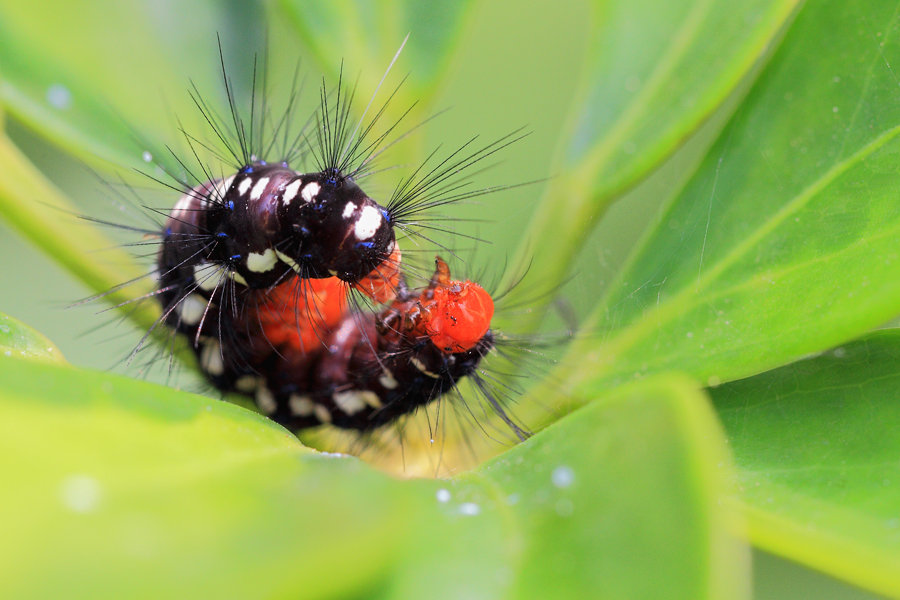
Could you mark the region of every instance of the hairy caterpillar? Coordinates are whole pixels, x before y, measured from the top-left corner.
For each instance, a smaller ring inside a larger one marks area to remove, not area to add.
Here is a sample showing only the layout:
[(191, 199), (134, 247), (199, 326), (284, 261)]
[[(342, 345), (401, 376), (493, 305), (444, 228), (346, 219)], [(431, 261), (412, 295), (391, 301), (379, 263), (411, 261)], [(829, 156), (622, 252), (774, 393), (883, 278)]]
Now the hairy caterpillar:
[[(416, 235), (415, 222), (423, 211), (510, 187), (470, 189), (462, 172), (522, 137), (517, 131), (473, 150), (474, 138), (432, 166), (424, 163), (396, 186), (390, 200), (380, 205), (359, 186), (403, 116), (377, 135), (372, 134), (388, 103), (367, 123), (350, 124), (352, 97), (340, 85), (330, 94), (322, 85), (319, 109), (308, 122), (316, 122), (315, 134), (286, 132), (288, 117), (272, 118), (265, 108), (257, 114), (256, 85), (248, 119), (238, 108), (223, 61), (223, 77), (230, 116), (223, 120), (194, 92), (195, 102), (212, 130), (212, 142), (184, 134), (197, 166), (175, 156), (184, 173), (171, 186), (182, 194), (163, 224), (157, 262), (158, 287), (154, 294), (164, 310), (159, 321), (188, 339), (203, 372), (216, 389), (253, 397), (262, 412), (293, 429), (328, 424), (344, 429), (371, 431), (411, 413), (455, 389), (463, 377), (476, 377), (481, 361), (495, 346), (490, 327), (494, 300), (475, 282), (452, 279), (446, 264), (438, 257), (434, 275), (423, 288), (409, 286), (396, 231)], [(491, 406), (520, 438), (526, 434), (505, 412), (502, 403), (480, 379), (478, 386)], [(201, 161), (199, 149), (210, 149), (217, 140), (224, 149), (213, 153), (222, 164)], [(291, 165), (295, 159), (315, 159), (315, 171), (297, 171)], [(364, 310), (355, 294), (366, 296), (375, 307)], [(273, 156), (276, 138), (284, 141), (279, 156)], [(262, 143), (262, 132), (268, 130), (269, 143)], [(286, 110), (293, 110), (294, 89)]]

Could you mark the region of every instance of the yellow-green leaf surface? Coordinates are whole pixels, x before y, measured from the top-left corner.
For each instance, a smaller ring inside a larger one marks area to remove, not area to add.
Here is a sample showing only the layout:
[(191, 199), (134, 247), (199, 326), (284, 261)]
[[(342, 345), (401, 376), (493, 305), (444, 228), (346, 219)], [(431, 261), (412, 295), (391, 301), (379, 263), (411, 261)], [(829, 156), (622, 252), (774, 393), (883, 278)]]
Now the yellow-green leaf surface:
[(55, 345), (37, 331), (15, 319), (6, 315), (0, 314), (0, 352), (5, 356), (64, 363), (65, 359)]
[(758, 0), (736, 3), (701, 0), (656, 1), (592, 2), (594, 24), (580, 91), (572, 105), (569, 126), (559, 151), (559, 176), (552, 181), (524, 239), (534, 255), (532, 269), (537, 273), (565, 274), (585, 237), (608, 204), (656, 167), (682, 144), (717, 108), (764, 55), (798, 5), (798, 0)]
[[(677, 379), (644, 384), (577, 413), (474, 474), (455, 481), (402, 481), (377, 473), (356, 459), (315, 453), (302, 447), (292, 435), (252, 412), (221, 402), (123, 378), (0, 356), (0, 446), (7, 461), (0, 515), (4, 535), (0, 545), (5, 574), (0, 582), (3, 597), (285, 597), (321, 597), (379, 589), (399, 598), (431, 589), (433, 597), (568, 597), (572, 594), (642, 597), (741, 597), (746, 566), (739, 548), (725, 536), (727, 522), (719, 502), (725, 458), (721, 435), (693, 384)], [(559, 555), (543, 562), (540, 553), (550, 546)]]
[[(594, 315), (591, 324), (602, 332), (598, 340), (588, 336), (572, 350), (574, 379), (613, 382), (629, 380), (654, 371), (678, 368), (712, 384), (756, 373), (856, 336), (900, 312), (900, 254), (895, 243), (900, 230), (900, 206), (895, 197), (900, 184), (900, 103), (896, 102), (897, 80), (889, 64), (900, 59), (897, 19), (894, 6), (836, 2), (806, 4), (749, 96), (694, 177), (659, 220)], [(838, 23), (851, 24), (839, 39), (824, 35)]]
[(515, 587), (518, 597), (548, 597), (533, 590), (553, 590), (552, 597), (701, 599), (747, 597), (747, 557), (741, 544), (728, 535), (736, 527), (732, 516), (720, 502), (730, 464), (721, 433), (705, 397), (691, 381), (678, 377), (661, 377), (623, 388), (564, 419), (521, 446), (488, 463), (461, 480), (484, 482), (499, 500), (506, 503), (522, 525), (521, 546), (520, 576)]
[(878, 592), (900, 598), (900, 435), (900, 330), (887, 330), (839, 347), (820, 356), (710, 390), (726, 431), (738, 470), (739, 493), (737, 499), (747, 515), (751, 540), (763, 548), (827, 571)]
[[(385, 566), (406, 529), (414, 499), (392, 480), (351, 459), (316, 454), (302, 447), (290, 433), (249, 411), (218, 401), (118, 377), (0, 357), (0, 422), (4, 483), (0, 514), (4, 534), (0, 546), (4, 570), (0, 583), (2, 597), (262, 597), (280, 597), (302, 590), (307, 598), (360, 589)], [(345, 563), (348, 556), (356, 558), (352, 569)]]

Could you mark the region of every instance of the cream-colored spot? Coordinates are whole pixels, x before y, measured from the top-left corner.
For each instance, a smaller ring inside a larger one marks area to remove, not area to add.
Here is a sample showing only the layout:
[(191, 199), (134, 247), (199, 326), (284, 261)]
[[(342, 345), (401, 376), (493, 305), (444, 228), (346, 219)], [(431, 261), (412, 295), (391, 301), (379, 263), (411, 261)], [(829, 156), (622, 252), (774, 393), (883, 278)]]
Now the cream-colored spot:
[(263, 177), (256, 182), (253, 187), (250, 193), (250, 200), (257, 200), (260, 198), (269, 182), (270, 177)]
[(301, 193), (302, 199), (307, 202), (311, 202), (316, 196), (320, 190), (319, 184), (315, 182), (311, 182), (304, 187)]
[(416, 357), (411, 357), (410, 362), (415, 368), (427, 376), (433, 378), (437, 378), (440, 376), (430, 371), (429, 371), (422, 361)]
[(275, 413), (278, 407), (277, 403), (273, 394), (266, 386), (263, 385), (258, 387), (255, 396), (256, 404), (264, 414), (269, 415)]
[(219, 343), (215, 340), (210, 340), (204, 346), (201, 352), (200, 361), (201, 368), (210, 375), (215, 376), (221, 376), (224, 372), (224, 365)]
[(384, 369), (379, 379), (379, 383), (386, 389), (392, 390), (398, 388), (398, 383), (389, 370)]
[(283, 262), (289, 265), (294, 271), (298, 273), (302, 273), (302, 268), (294, 259), (287, 255), (275, 249), (276, 256)]
[(239, 196), (244, 196), (252, 184), (252, 177), (245, 177), (238, 186), (238, 192)]
[(203, 262), (193, 266), (193, 277), (199, 288), (204, 291), (210, 292), (216, 288), (219, 282), (219, 278), (216, 267), (210, 263)]
[(215, 194), (214, 198), (220, 201), (224, 198), (234, 179), (233, 175), (229, 177), (218, 181), (215, 187)]
[(285, 187), (282, 197), (282, 202), (287, 205), (288, 205), (293, 201), (297, 194), (299, 190), (300, 185), (302, 184), (302, 180), (298, 178)]
[(324, 405), (318, 404), (314, 404), (314, 413), (317, 419), (322, 423), (331, 423), (332, 419), (330, 411)]
[(383, 219), (381, 212), (377, 208), (370, 206), (365, 206), (356, 222), (354, 229), (355, 236), (359, 240), (366, 240), (372, 237), (378, 229)]
[(337, 392), (333, 394), (333, 399), (337, 407), (346, 414), (352, 415), (363, 410), (368, 406), (371, 406), (372, 399), (367, 400), (365, 396), (375, 396), (374, 401), (378, 403), (378, 397), (374, 392), (368, 391), (346, 391), (344, 392)]
[(362, 398), (370, 408), (379, 409), (383, 407), (383, 405), (378, 395), (372, 392), (367, 392), (363, 394)]
[(190, 326), (197, 325), (201, 320), (207, 308), (207, 300), (197, 294), (191, 294), (178, 304), (176, 310), (183, 324)]
[(247, 255), (246, 263), (248, 270), (257, 273), (262, 273), (270, 271), (275, 265), (277, 261), (277, 257), (273, 249), (269, 248), (261, 253), (251, 253)]
[(342, 218), (349, 219), (357, 208), (356, 204), (352, 202), (347, 202), (342, 213)]
[(296, 394), (291, 394), (288, 401), (291, 413), (296, 416), (309, 416), (313, 414), (315, 406), (309, 397)]
[(247, 282), (245, 278), (238, 272), (234, 270), (228, 270), (228, 276), (232, 278), (235, 282), (245, 286), (249, 287)]
[(239, 378), (235, 381), (235, 388), (239, 391), (246, 393), (251, 393), (256, 391), (259, 384), (259, 377), (252, 375), (246, 375)]

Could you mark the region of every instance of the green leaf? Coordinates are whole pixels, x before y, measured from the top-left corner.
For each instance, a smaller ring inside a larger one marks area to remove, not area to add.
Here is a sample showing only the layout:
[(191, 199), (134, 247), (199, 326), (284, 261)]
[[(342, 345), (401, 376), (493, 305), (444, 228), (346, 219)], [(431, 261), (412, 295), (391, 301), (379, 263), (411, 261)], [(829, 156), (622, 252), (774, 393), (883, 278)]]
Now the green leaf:
[(720, 502), (729, 463), (721, 431), (705, 398), (692, 381), (670, 375), (624, 387), (565, 418), (519, 446), (461, 478), (462, 482), (484, 484), (497, 505), (505, 508), (518, 523), (518, 531), (508, 535), (508, 544), (520, 552), (514, 598), (738, 598), (747, 596), (748, 559), (743, 548), (728, 532), (733, 516)]
[[(854, 337), (900, 312), (900, 255), (895, 241), (900, 230), (900, 205), (895, 201), (900, 178), (896, 165), (900, 156), (900, 105), (895, 101), (897, 81), (887, 64), (900, 59), (897, 23), (891, 7), (818, 1), (805, 7), (748, 98), (696, 174), (658, 222), (591, 319), (587, 329), (600, 328), (603, 340), (585, 339), (571, 350), (569, 386), (577, 388), (579, 380), (614, 383), (662, 370), (679, 369), (712, 384), (756, 373)], [(827, 33), (835, 23), (853, 23), (847, 35), (835, 41)], [(883, 42), (872, 44), (874, 30)]]
[(798, 0), (757, 0), (735, 4), (706, 0), (593, 2), (595, 26), (581, 88), (575, 100), (558, 162), (564, 171), (551, 182), (525, 236), (526, 255), (533, 256), (532, 270), (545, 278), (549, 272), (560, 280), (568, 270), (583, 241), (609, 203), (657, 167), (709, 118), (767, 51), (798, 5)]
[(316, 454), (302, 447), (291, 434), (258, 415), (220, 401), (118, 377), (0, 356), (0, 454), (6, 457), (0, 515), (0, 556), (7, 574), (0, 584), (2, 597), (248, 597), (321, 596), (365, 590), (394, 557), (421, 504), (411, 489), (353, 459)]
[[(201, 90), (219, 89), (220, 70), (216, 38), (220, 33), (227, 56), (238, 40), (245, 51), (249, 32), (260, 29), (251, 25), (260, 21), (259, 9), (249, 4), (222, 10), (219, 3), (208, 0), (196, 1), (166, 12), (150, 4), (133, 1), (98, 0), (74, 9), (50, 1), (34, 7), (12, 0), (1, 0), (0, 5), (0, 66), (5, 78), (0, 84), (0, 99), (10, 114), (77, 156), (96, 164), (98, 157), (122, 166), (147, 168), (141, 154), (147, 149), (159, 159), (165, 155), (164, 143), (172, 143), (171, 137), (159, 134), (175, 130), (180, 121), (190, 131), (196, 131), (201, 118), (186, 91), (189, 72)], [(252, 79), (243, 72), (232, 74), (239, 91)], [(209, 98), (213, 107), (220, 106), (220, 96)]]
[[(429, 590), (436, 598), (465, 596), (556, 597), (607, 590), (610, 597), (740, 597), (745, 588), (747, 558), (726, 532), (727, 514), (718, 502), (726, 460), (721, 435), (695, 385), (675, 377), (641, 384), (574, 414), (501, 458), (456, 481), (399, 481), (373, 471), (356, 459), (317, 454), (302, 447), (291, 434), (256, 414), (222, 402), (127, 379), (43, 363), (0, 357), (0, 454), (17, 458), (6, 467), (0, 514), (0, 556), (9, 574), (0, 585), (4, 597), (66, 597), (281, 596), (327, 597), (379, 588), (398, 598)], [(558, 554), (542, 562), (542, 551), (554, 547)]]
[(748, 517), (750, 537), (757, 546), (826, 571), (880, 593), (900, 598), (900, 437), (896, 434), (900, 428), (900, 330), (887, 330), (837, 348), (823, 355), (711, 390), (712, 397), (724, 425), (738, 469), (739, 494), (737, 499)]
[(64, 363), (65, 359), (55, 345), (40, 333), (17, 320), (4, 314), (0, 314), (0, 351), (3, 355), (52, 362)]

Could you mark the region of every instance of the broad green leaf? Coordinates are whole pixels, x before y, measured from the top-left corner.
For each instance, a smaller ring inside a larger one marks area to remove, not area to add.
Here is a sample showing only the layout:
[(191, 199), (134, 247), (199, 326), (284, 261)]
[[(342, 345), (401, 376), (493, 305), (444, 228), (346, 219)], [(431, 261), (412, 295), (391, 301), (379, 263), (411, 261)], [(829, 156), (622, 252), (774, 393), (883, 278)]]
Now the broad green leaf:
[(64, 363), (65, 359), (53, 343), (37, 331), (15, 319), (0, 313), (0, 351), (4, 355), (43, 361)]
[(697, 386), (684, 378), (671, 376), (635, 384), (569, 416), (477, 470), (448, 481), (431, 482), (426, 486), (442, 517), (417, 526), (419, 541), (376, 597), (391, 598), (427, 597), (432, 598), (741, 598), (747, 595), (748, 560), (744, 546), (730, 535), (734, 514), (720, 502), (730, 467), (721, 431)]
[[(900, 312), (900, 257), (895, 239), (900, 231), (900, 205), (895, 201), (900, 175), (896, 167), (900, 153), (900, 103), (895, 102), (897, 82), (889, 64), (900, 57), (895, 18), (892, 7), (817, 1), (805, 7), (744, 104), (696, 174), (658, 222), (587, 326), (599, 329), (598, 339), (586, 338), (572, 348), (568, 387), (577, 387), (579, 380), (618, 382), (659, 370), (682, 369), (712, 384), (759, 372), (856, 336)], [(827, 34), (836, 22), (854, 24), (838, 41)]]
[(767, 51), (800, 3), (796, 0), (757, 0), (735, 4), (710, 0), (684, 0), (665, 2), (649, 1), (593, 2), (595, 27), (581, 88), (571, 109), (570, 121), (558, 159), (563, 171), (550, 184), (524, 238), (529, 255), (533, 254), (532, 272), (563, 278), (586, 236), (610, 202), (658, 166), (710, 117)]
[[(145, 149), (161, 160), (165, 152), (163, 144), (177, 141), (159, 133), (174, 131), (180, 120), (189, 131), (196, 131), (201, 118), (185, 90), (192, 78), (201, 90), (219, 90), (221, 78), (216, 40), (219, 33), (227, 56), (238, 39), (246, 45), (251, 23), (259, 22), (259, 9), (249, 5), (222, 11), (219, 3), (206, 0), (179, 6), (178, 10), (160, 11), (158, 6), (130, 1), (101, 0), (78, 6), (74, 11), (69, 3), (53, 1), (30, 5), (12, 0), (1, 0), (0, 5), (0, 68), (5, 76), (0, 88), (0, 99), (10, 113), (78, 157), (95, 163), (99, 157), (121, 166), (147, 168), (141, 157)], [(252, 79), (246, 70), (252, 61), (231, 61), (232, 77), (240, 92)], [(204, 98), (214, 107), (221, 105), (223, 93)]]
[[(626, 387), (572, 414), (502, 456), (461, 477), (457, 485), (449, 487), (449, 509), (462, 510), (470, 501), (479, 512), (478, 520), (499, 519), (506, 524), (507, 552), (518, 557), (515, 570), (502, 576), (511, 580), (512, 598), (746, 598), (748, 563), (744, 548), (729, 534), (733, 516), (720, 502), (729, 463), (722, 434), (703, 394), (689, 380), (669, 375)], [(469, 550), (477, 561), (485, 560), (476, 546)], [(430, 582), (421, 581), (421, 593), (433, 588)], [(484, 491), (473, 499), (472, 486), (480, 486)], [(411, 597), (422, 594), (408, 593), (397, 597)]]
[(190, 597), (316, 597), (365, 590), (394, 558), (422, 504), (413, 489), (374, 471), (357, 460), (317, 454), (302, 447), (291, 434), (259, 416), (226, 403), (118, 377), (0, 356), (0, 454), (5, 456), (0, 516), (3, 597), (118, 597), (141, 598)]
[[(719, 432), (695, 386), (678, 378), (643, 383), (574, 414), (498, 460), (456, 481), (399, 481), (373, 471), (355, 459), (317, 454), (302, 447), (291, 434), (253, 413), (222, 402), (113, 376), (0, 356), (0, 453), (16, 459), (5, 467), (0, 525), (4, 532), (0, 552), (7, 575), (0, 584), (4, 597), (210, 597), (331, 596), (380, 589), (393, 598), (431, 590), (434, 597), (559, 597), (578, 592), (595, 598), (597, 590), (634, 597), (741, 597), (747, 567), (738, 548), (725, 534), (726, 517), (717, 501), (725, 456)], [(539, 557), (549, 547), (558, 554), (545, 563)], [(560, 574), (566, 576), (565, 591), (557, 583)], [(645, 576), (651, 565), (658, 578)]]
[(887, 330), (839, 347), (825, 354), (710, 390), (726, 431), (738, 470), (739, 493), (737, 500), (748, 517), (750, 538), (766, 550), (797, 560), (878, 592), (900, 598), (900, 438), (897, 434), (900, 424), (900, 330)]

